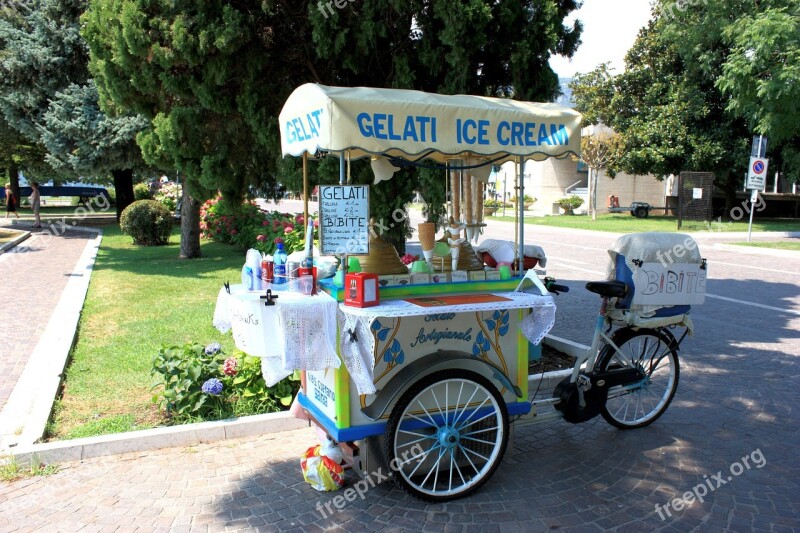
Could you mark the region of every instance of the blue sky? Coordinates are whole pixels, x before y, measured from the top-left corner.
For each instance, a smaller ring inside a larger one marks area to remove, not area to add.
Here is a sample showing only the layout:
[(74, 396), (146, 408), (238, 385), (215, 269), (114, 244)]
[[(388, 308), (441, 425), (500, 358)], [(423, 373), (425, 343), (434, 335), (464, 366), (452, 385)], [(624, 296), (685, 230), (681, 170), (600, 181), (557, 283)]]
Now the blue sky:
[(650, 17), (650, 0), (584, 0), (584, 5), (567, 20), (569, 24), (576, 18), (580, 19), (584, 26), (581, 45), (571, 61), (561, 56), (550, 57), (551, 68), (561, 77), (571, 77), (577, 72), (585, 73), (590, 71), (603, 62), (610, 62), (617, 73), (624, 70), (624, 57), (627, 51), (633, 44), (639, 29), (647, 24)]

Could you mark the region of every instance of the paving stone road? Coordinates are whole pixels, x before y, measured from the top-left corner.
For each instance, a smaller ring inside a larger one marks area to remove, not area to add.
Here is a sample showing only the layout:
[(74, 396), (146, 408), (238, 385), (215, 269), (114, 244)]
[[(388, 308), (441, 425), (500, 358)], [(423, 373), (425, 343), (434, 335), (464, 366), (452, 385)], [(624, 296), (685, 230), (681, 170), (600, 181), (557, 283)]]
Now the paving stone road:
[[(301, 479), (299, 455), (317, 440), (311, 429), (221, 443), (106, 457), (61, 465), (56, 474), (0, 483), (0, 531), (504, 531), (796, 531), (800, 530), (800, 469), (797, 384), (800, 374), (800, 259), (780, 259), (714, 251), (714, 236), (699, 238), (703, 254), (710, 262), (707, 303), (692, 310), (698, 334), (685, 342), (681, 355), (681, 380), (675, 400), (665, 415), (649, 428), (621, 432), (598, 418), (578, 426), (559, 421), (516, 428), (514, 445), (489, 483), (473, 496), (446, 504), (427, 504), (414, 499), (387, 481), (327, 517), (320, 511), (340, 493), (317, 493)], [(550, 256), (548, 270), (574, 289), (560, 298), (556, 334), (586, 343), (598, 298), (580, 289), (587, 280), (601, 279), (613, 235), (527, 227), (528, 241), (542, 243)], [(486, 234), (507, 235), (509, 228), (495, 225)], [(696, 495), (684, 507), (678, 499), (694, 489)]]
[(22, 223), (8, 227), (32, 231), (32, 235), (12, 250), (0, 255), (0, 279), (3, 283), (2, 300), (0, 307), (0, 321), (3, 333), (0, 345), (0, 411), (6, 402), (34, 348), (39, 341), (65, 286), (88, 242), (97, 235), (93, 233), (69, 230), (52, 237), (41, 230), (30, 230), (30, 224)]

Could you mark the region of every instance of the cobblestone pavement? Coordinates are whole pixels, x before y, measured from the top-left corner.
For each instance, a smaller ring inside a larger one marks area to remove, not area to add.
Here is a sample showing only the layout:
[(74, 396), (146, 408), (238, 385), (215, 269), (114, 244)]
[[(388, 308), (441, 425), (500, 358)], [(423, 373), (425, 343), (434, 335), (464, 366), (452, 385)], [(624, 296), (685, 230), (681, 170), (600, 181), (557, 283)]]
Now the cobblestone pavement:
[[(41, 230), (32, 230), (32, 235), (16, 247), (0, 256), (0, 279), (3, 283), (2, 302), (0, 309), (0, 322), (3, 333), (0, 345), (0, 411), (7, 400), (34, 348), (38, 343), (56, 305), (88, 241), (94, 238), (96, 234), (71, 230), (52, 237)], [(30, 224), (9, 225), (9, 227), (30, 230)]]
[[(317, 493), (301, 479), (299, 455), (317, 439), (310, 429), (236, 441), (94, 459), (61, 465), (57, 474), (0, 484), (0, 531), (211, 531), (234, 530), (287, 531), (605, 531), (795, 531), (800, 529), (800, 456), (797, 452), (798, 399), (796, 388), (800, 358), (800, 260), (747, 256), (715, 251), (701, 238), (701, 250), (710, 263), (707, 303), (692, 310), (698, 334), (683, 343), (680, 387), (671, 408), (653, 425), (640, 430), (619, 431), (598, 418), (578, 426), (559, 421), (516, 427), (514, 445), (491, 480), (473, 496), (445, 504), (425, 504), (386, 481), (329, 516), (324, 505), (343, 493)], [(613, 236), (532, 227), (528, 237), (543, 244), (549, 255), (548, 271), (574, 289), (559, 298), (558, 335), (586, 343), (597, 298), (580, 289), (587, 280), (601, 279)]]

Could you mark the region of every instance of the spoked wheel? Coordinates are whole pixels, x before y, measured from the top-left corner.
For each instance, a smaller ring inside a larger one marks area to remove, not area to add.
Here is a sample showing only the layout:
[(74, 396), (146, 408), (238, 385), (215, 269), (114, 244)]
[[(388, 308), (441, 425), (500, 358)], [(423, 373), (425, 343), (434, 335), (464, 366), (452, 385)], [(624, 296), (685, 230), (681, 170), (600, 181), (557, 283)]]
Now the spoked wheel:
[(400, 399), (393, 410), (386, 428), (385, 455), (390, 471), (401, 486), (412, 495), (426, 501), (441, 502), (463, 497), (475, 491), (490, 478), (501, 461), (507, 444), (509, 429), (507, 408), (502, 398), (490, 381), (476, 373), (460, 370), (447, 370), (432, 374), (415, 383)]
[(674, 397), (679, 382), (679, 360), (673, 337), (668, 333), (650, 329), (631, 330), (623, 329), (613, 336), (614, 341), (620, 349), (619, 353), (610, 345), (605, 346), (598, 358), (598, 367), (601, 371), (622, 368), (636, 368), (641, 373), (641, 379), (634, 383), (609, 388), (607, 403), (600, 413), (611, 424), (622, 429), (640, 428), (651, 424), (665, 412)]

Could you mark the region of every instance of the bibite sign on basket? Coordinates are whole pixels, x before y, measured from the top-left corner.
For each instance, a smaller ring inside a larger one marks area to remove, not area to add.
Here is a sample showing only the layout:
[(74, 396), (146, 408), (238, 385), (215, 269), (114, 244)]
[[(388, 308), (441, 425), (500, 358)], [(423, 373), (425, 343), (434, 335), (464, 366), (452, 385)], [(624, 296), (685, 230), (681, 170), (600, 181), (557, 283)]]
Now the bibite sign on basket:
[(624, 282), (629, 289), (624, 297), (613, 299), (608, 311), (609, 319), (619, 324), (643, 327), (654, 327), (675, 324), (685, 325), (691, 330), (691, 323), (688, 316), (692, 305), (704, 303), (707, 274), (707, 263), (701, 257), (697, 244), (692, 237), (684, 234), (646, 232), (621, 236), (609, 251), (610, 259), (608, 279)]

